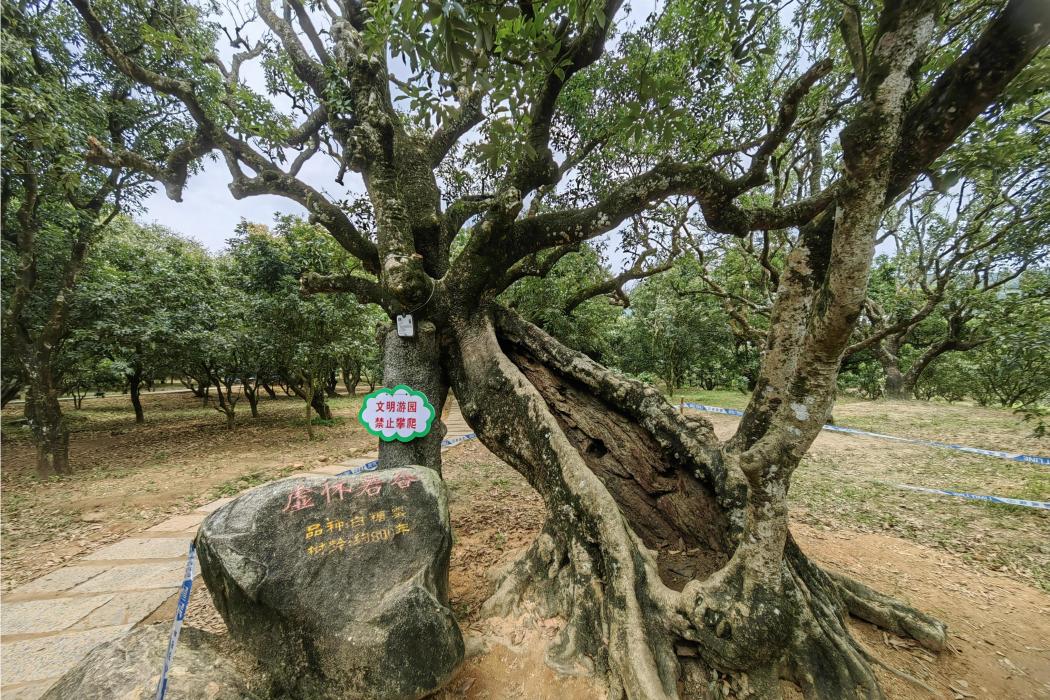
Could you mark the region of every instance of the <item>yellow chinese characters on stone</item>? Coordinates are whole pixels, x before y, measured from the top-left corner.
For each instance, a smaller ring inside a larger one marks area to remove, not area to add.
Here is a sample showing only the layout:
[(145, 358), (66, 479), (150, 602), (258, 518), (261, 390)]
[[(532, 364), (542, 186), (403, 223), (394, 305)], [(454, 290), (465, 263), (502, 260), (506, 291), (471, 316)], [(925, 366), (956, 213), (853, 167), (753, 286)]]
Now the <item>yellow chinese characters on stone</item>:
[(306, 533), (306, 540), (323, 537), (326, 531), (330, 535), (340, 532), (344, 527), (357, 530), (351, 535), (333, 537), (307, 546), (306, 552), (310, 556), (341, 551), (365, 544), (387, 542), (397, 537), (411, 532), (411, 525), (406, 521), (407, 513), (403, 507), (393, 507), (390, 512), (393, 520), (393, 527), (388, 526), (369, 529), (364, 529), (367, 521), (379, 524), (389, 522), (385, 511), (371, 512), (367, 519), (364, 515), (353, 516), (348, 523), (341, 520), (334, 521), (329, 520), (323, 528), (320, 523), (314, 523), (307, 526)]

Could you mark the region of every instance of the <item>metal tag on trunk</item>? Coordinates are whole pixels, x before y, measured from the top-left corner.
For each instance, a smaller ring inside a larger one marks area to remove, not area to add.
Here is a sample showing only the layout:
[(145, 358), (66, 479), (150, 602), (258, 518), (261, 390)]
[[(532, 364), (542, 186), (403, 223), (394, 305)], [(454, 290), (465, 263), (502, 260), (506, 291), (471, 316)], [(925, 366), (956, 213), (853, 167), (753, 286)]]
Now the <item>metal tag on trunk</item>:
[(411, 314), (396, 315), (396, 327), (398, 336), (401, 337), (411, 338), (415, 336), (414, 321)]

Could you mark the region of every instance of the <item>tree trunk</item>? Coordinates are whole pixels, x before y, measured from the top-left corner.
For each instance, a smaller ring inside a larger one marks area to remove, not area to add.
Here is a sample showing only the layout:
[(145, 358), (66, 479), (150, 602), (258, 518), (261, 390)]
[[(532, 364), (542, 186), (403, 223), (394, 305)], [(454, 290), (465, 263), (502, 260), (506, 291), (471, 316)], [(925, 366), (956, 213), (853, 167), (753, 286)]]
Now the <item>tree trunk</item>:
[(51, 370), (46, 361), (26, 372), (30, 379), (25, 401), (25, 414), (37, 452), (37, 473), (42, 480), (54, 475), (63, 475), (71, 472), (69, 460), (69, 434), (63, 417), (59, 400), (60, 391), (53, 381)]
[(400, 338), (393, 329), (387, 333), (384, 346), (384, 371), (383, 380), (386, 387), (392, 387), (403, 384), (424, 393), (432, 405), (436, 413), (430, 432), (424, 437), (405, 443), (398, 441), (380, 441), (379, 450), (380, 468), (385, 469), (413, 465), (425, 466), (441, 472), (441, 442), (446, 432), (441, 417), (449, 386), (442, 367), (437, 332), (434, 324), (427, 321), (417, 323), (417, 334), (415, 338)]
[(337, 388), (338, 381), (336, 372), (333, 369), (326, 377), (325, 385), (324, 389), (327, 397), (332, 398), (338, 397)]
[(904, 376), (900, 369), (899, 351), (903, 340), (903, 336), (890, 336), (872, 348), (884, 372), (885, 376), (883, 393), (886, 398), (897, 400), (910, 398), (912, 393), (906, 390)]
[(305, 415), (308, 437), (309, 441), (314, 439), (314, 433), (311, 415), (311, 409), (315, 396), (315, 391), (312, 381), (304, 381), (305, 405)]
[[(599, 673), (612, 684), (611, 697), (645, 698), (703, 697), (709, 682), (727, 676), (739, 695), (777, 696), (781, 677), (793, 679), (810, 698), (881, 697), (867, 653), (848, 633), (846, 612), (915, 638), (931, 650), (943, 647), (946, 630), (940, 623), (856, 583), (824, 571), (805, 558), (787, 532), (785, 495), (762, 489), (726, 449), (719, 449), (709, 422), (682, 416), (654, 389), (616, 375), (507, 312), (498, 310), (454, 324), (455, 350), (445, 355), (451, 382), (466, 419), (488, 448), (521, 473), (545, 500), (549, 517), (539, 538), (505, 578), (485, 607), (488, 614), (510, 614), (528, 600), (543, 616), (558, 616), (568, 622), (547, 653), (555, 668)], [(771, 523), (785, 523), (781, 536)]]
[(984, 341), (963, 342), (953, 335), (949, 336), (926, 349), (923, 354), (916, 358), (902, 379), (902, 391), (909, 396), (914, 396), (916, 384), (922, 375), (937, 358), (949, 352), (964, 351), (969, 350), (980, 345)]
[(334, 417), (327, 402), (323, 391), (315, 391), (310, 379), (292, 381), (287, 378), (283, 386), (288, 394), (293, 394), (306, 402), (321, 419), (330, 420)]
[(260, 382), (260, 386), (264, 389), (270, 399), (276, 399), (277, 397), (276, 392), (269, 383), (264, 382)]
[(884, 370), (886, 375), (885, 380), (884, 393), (887, 398), (896, 400), (910, 398), (912, 392), (909, 390), (905, 379), (898, 366), (894, 365), (883, 365)]
[(349, 396), (356, 396), (356, 386), (360, 383), (360, 366), (356, 363), (349, 367), (345, 367), (341, 368), (343, 383), (347, 390)]
[(333, 420), (333, 415), (330, 405), (327, 403), (327, 399), (324, 391), (313, 391), (310, 402), (313, 409), (319, 418), (326, 420)]
[(192, 392), (195, 397), (200, 398), (206, 398), (208, 387), (204, 382), (198, 382), (191, 377), (184, 375), (179, 377), (181, 383)]
[(242, 390), (249, 403), (252, 418), (258, 418), (258, 391), (260, 384), (256, 374), (256, 379), (246, 375), (241, 378)]
[(4, 380), (2, 387), (2, 392), (0, 392), (0, 408), (6, 407), (9, 402), (17, 397), (23, 388), (24, 384), (21, 378)]
[(140, 424), (144, 423), (144, 412), (141, 400), (142, 370), (136, 367), (129, 378), (129, 391), (135, 414), (135, 419), (136, 423)]

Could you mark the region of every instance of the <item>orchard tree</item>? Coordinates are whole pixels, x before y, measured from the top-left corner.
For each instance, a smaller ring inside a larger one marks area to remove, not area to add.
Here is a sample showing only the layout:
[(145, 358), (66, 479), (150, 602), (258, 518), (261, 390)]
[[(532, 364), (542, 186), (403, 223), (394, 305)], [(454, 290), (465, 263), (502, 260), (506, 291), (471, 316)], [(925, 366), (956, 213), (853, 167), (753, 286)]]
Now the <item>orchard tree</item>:
[[(943, 6), (927, 1), (866, 6), (819, 2), (802, 4), (787, 28), (779, 4), (732, 4), (719, 10), (687, 0), (672, 2), (634, 28), (622, 23), (621, 2), (458, 3), (256, 2), (257, 21), (222, 26), (235, 48), (232, 59), (215, 49), (220, 30), (204, 8), (176, 3), (160, 14), (123, 3), (73, 0), (88, 34), (119, 70), (148, 90), (177, 99), (197, 129), (167, 160), (116, 147), (93, 149), (92, 162), (149, 173), (179, 200), (187, 179), (186, 162), (215, 153), (229, 170), (232, 196), (277, 195), (296, 201), (359, 262), (360, 270), (305, 277), (308, 290), (349, 292), (393, 315), (412, 313), (416, 337), (386, 336), (384, 384), (408, 384), (424, 392), (439, 413), (451, 388), (483, 444), (524, 475), (548, 506), (544, 531), (499, 587), (487, 610), (510, 611), (527, 598), (566, 622), (548, 655), (554, 663), (583, 664), (609, 681), (613, 696), (653, 699), (702, 695), (718, 673), (762, 696), (778, 695), (780, 678), (791, 678), (810, 698), (879, 697), (881, 692), (867, 652), (850, 637), (847, 611), (939, 651), (946, 642), (942, 623), (809, 560), (788, 532), (787, 493), (791, 475), (831, 412), (839, 364), (864, 303), (877, 232), (885, 210), (978, 121), (992, 131), (1003, 125), (995, 104), (1023, 98), (1010, 84), (1035, 59), (1028, 75), (1045, 75), (1050, 9), (1043, 0)], [(757, 385), (735, 435), (720, 442), (709, 423), (680, 415), (655, 389), (619, 376), (497, 304), (499, 293), (548, 256), (614, 231), (676, 197), (697, 206), (710, 232), (736, 238), (758, 231), (790, 230), (792, 243), (778, 281)], [(381, 468), (419, 464), (440, 470), (441, 425), (423, 439), (380, 444)], [(354, 195), (329, 194), (304, 178), (310, 158), (332, 158), (336, 184), (353, 172), (366, 192), (366, 216)], [(770, 188), (770, 170), (802, 148), (818, 166), (806, 181)], [(264, 65), (266, 87), (248, 85), (240, 71), (252, 59)]]
[(138, 424), (145, 420), (140, 392), (146, 385), (181, 368), (176, 350), (180, 345), (179, 335), (188, 327), (199, 322), (197, 304), (212, 264), (206, 252), (200, 246), (158, 226), (141, 226), (126, 218), (115, 221), (111, 232), (96, 247), (76, 296), (75, 313), (79, 318), (73, 341), (79, 346), (85, 346), (98, 358), (108, 359), (110, 368), (119, 371), (122, 383), (127, 386)]
[(694, 383), (708, 390), (725, 385), (734, 385), (747, 363), (739, 354), (729, 327), (729, 320), (719, 303), (705, 292), (699, 263), (695, 258), (686, 256), (679, 259), (671, 271), (644, 281), (630, 292), (630, 313), (623, 317), (617, 339), (619, 363), (622, 369), (634, 374), (649, 372), (659, 377), (664, 383), (668, 394), (673, 394), (682, 387)]
[(915, 188), (905, 202), (884, 221), (882, 238), (894, 246), (894, 255), (878, 267), (869, 285), (869, 296), (852, 344), (844, 351), (847, 358), (863, 352), (873, 355), (885, 372), (885, 394), (891, 398), (911, 397), (923, 372), (944, 353), (970, 351), (992, 340), (987, 321), (996, 315), (1008, 314), (1017, 305), (1003, 304), (1026, 271), (1045, 262), (1050, 253), (1050, 166), (1044, 154), (1050, 146), (1050, 131), (1034, 125), (1033, 118), (1050, 108), (1050, 97), (1045, 90), (1021, 104), (1004, 110), (1003, 119), (1013, 127), (961, 145), (947, 160), (948, 179), (930, 176), (941, 192)]
[(990, 340), (965, 358), (963, 365), (967, 378), (968, 393), (983, 404), (997, 403), (1008, 408), (1037, 409), (1050, 401), (1050, 272), (1044, 269), (1022, 277), (1018, 295), (1009, 298), (1002, 304), (994, 308), (982, 318), (983, 331)]
[(377, 310), (367, 308), (347, 294), (303, 295), (301, 278), (321, 286), (353, 276), (359, 264), (352, 260), (333, 238), (315, 226), (295, 217), (281, 217), (272, 233), (266, 226), (243, 223), (229, 243), (229, 266), (237, 278), (229, 283), (239, 288), (245, 296), (246, 322), (252, 330), (253, 356), (259, 359), (251, 366), (253, 374), (279, 375), (288, 389), (305, 402), (308, 431), (312, 411), (324, 420), (333, 417), (325, 396), (331, 378), (341, 371), (364, 373), (375, 361)]
[(25, 414), (37, 452), (37, 470), (40, 477), (69, 473), (69, 435), (58, 400), (67, 385), (61, 370), (75, 363), (62, 363), (58, 356), (71, 330), (71, 310), (80, 276), (92, 247), (121, 210), (131, 206), (152, 188), (149, 175), (115, 165), (89, 165), (82, 156), (86, 147), (129, 149), (146, 157), (168, 151), (184, 134), (179, 117), (172, 118), (171, 98), (139, 90), (133, 80), (109, 66), (77, 31), (79, 19), (69, 6), (47, 2), (3, 2), (2, 6), (2, 142), (3, 316), (2, 323), (5, 401), (16, 386), (26, 386)]
[(610, 352), (609, 339), (615, 323), (627, 301), (627, 297), (621, 286), (627, 281), (619, 281), (604, 268), (598, 251), (586, 244), (577, 250), (567, 247), (550, 256), (532, 269), (522, 269), (523, 277), (508, 288), (500, 298), (500, 302), (543, 329), (564, 344), (598, 360), (606, 359)]

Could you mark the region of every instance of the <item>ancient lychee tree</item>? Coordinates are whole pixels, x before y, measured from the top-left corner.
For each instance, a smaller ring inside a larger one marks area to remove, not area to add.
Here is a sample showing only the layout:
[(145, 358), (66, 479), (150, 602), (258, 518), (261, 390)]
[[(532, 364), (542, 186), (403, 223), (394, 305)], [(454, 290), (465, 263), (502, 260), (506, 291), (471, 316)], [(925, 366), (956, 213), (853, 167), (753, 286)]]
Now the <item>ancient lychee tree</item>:
[[(136, 4), (71, 0), (98, 50), (144, 89), (175, 98), (196, 132), (161, 161), (113, 144), (93, 144), (90, 160), (149, 173), (177, 200), (195, 163), (214, 155), (226, 164), (232, 196), (279, 195), (297, 202), (361, 263), (361, 274), (303, 279), (307, 291), (339, 290), (417, 320), (417, 338), (386, 337), (384, 381), (422, 388), (439, 410), (450, 388), (485, 445), (524, 475), (547, 503), (544, 531), (490, 600), (491, 611), (511, 609), (527, 598), (567, 622), (549, 652), (552, 662), (589, 668), (609, 681), (613, 696), (649, 700), (702, 694), (716, 672), (760, 697), (780, 694), (780, 678), (794, 680), (812, 698), (880, 697), (869, 654), (849, 634), (844, 619), (849, 612), (937, 650), (946, 642), (940, 622), (811, 562), (790, 537), (786, 499), (791, 476), (831, 409), (839, 363), (863, 304), (877, 228), (884, 210), (980, 119), (995, 128), (995, 108), (1050, 37), (1050, 10), (1043, 0), (984, 3), (889, 2), (871, 5), (747, 3), (720, 10), (689, 0), (672, 1), (643, 20), (621, 11), (621, 0), (402, 2), (343, 0), (258, 0), (251, 12), (235, 5), (221, 19), (180, 0)], [(656, 390), (618, 376), (499, 306), (497, 296), (516, 281), (550, 268), (549, 261), (669, 202), (697, 206), (710, 233), (743, 238), (762, 231), (786, 231), (792, 244), (780, 278), (756, 388), (735, 436), (720, 442), (706, 422), (680, 416)], [(439, 430), (423, 441), (381, 444), (381, 465), (421, 464), (440, 469)], [(359, 200), (341, 184), (349, 172), (359, 179), (367, 198)], [(307, 182), (326, 158), (332, 179)]]

